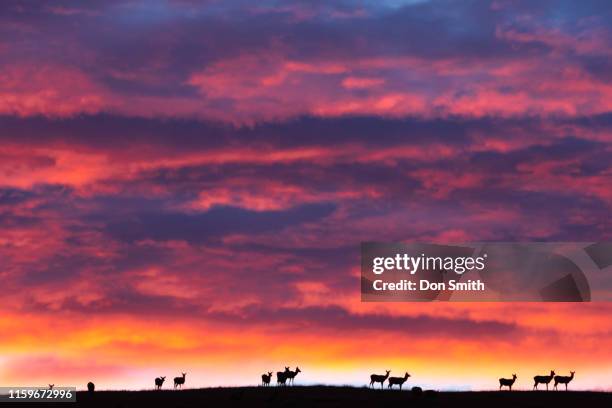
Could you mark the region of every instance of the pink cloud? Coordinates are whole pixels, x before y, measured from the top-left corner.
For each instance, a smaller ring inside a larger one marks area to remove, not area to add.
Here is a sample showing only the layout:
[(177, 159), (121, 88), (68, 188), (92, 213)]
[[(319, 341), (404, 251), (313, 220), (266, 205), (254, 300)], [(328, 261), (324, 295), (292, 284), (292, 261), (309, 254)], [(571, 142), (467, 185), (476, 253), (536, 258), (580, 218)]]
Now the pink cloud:
[(347, 89), (365, 89), (375, 87), (384, 84), (385, 80), (381, 78), (357, 77), (347, 77), (342, 80), (342, 86)]

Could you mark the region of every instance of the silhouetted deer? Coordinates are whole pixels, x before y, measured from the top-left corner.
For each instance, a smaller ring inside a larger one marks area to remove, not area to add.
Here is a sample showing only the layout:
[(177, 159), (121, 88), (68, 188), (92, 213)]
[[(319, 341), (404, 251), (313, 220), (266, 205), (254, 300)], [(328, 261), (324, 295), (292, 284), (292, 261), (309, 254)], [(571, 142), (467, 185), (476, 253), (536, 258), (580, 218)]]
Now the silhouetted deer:
[(277, 380), (277, 385), (286, 385), (286, 381), (288, 377), (287, 378), (287, 374), (289, 371), (289, 367), (285, 367), (285, 371), (281, 372), (282, 371), (278, 371), (276, 374)]
[(262, 386), (269, 386), (272, 376), (272, 372), (268, 372), (267, 374), (262, 374), (261, 379), (262, 377)]
[(513, 378), (512, 379), (500, 378), (499, 381), (499, 385), (500, 383), (499, 389), (501, 390), (503, 386), (505, 386), (509, 387), (510, 392), (511, 390), (513, 385), (517, 378), (516, 374), (512, 374)]
[(93, 382), (88, 382), (87, 387), (89, 393), (93, 393), (95, 390), (95, 386)]
[(298, 376), (296, 375), (302, 371), (298, 368), (300, 367), (296, 367), (295, 371), (292, 371), (287, 368), (286, 369), (285, 373), (286, 377), (289, 381), (290, 384), (293, 385), (295, 376)]
[(185, 382), (186, 373), (182, 373), (182, 377), (175, 377), (174, 380), (174, 387), (176, 390), (177, 386), (182, 389), (182, 386)]
[(392, 388), (393, 385), (399, 385), (400, 391), (402, 388), (403, 383), (407, 381), (408, 377), (411, 375), (406, 372), (404, 377), (389, 377), (388, 382), (388, 388)]
[(161, 389), (166, 377), (164, 376), (160, 377), (155, 378), (155, 389)]
[(554, 377), (555, 373), (552, 369), (550, 375), (546, 376), (545, 375), (541, 376), (535, 376), (534, 379), (534, 384), (533, 389), (537, 389), (537, 385), (540, 383), (546, 384), (546, 388), (548, 391), (548, 385)]
[(52, 390), (54, 388), (54, 384), (49, 384), (49, 388), (47, 389)]
[(570, 371), (571, 375), (569, 376), (555, 376), (554, 379), (555, 380), (554, 389), (557, 389), (557, 385), (560, 384), (565, 384), (566, 390), (567, 392), (568, 383), (573, 380), (575, 372), (574, 371)]
[(381, 375), (373, 374), (369, 377), (371, 378), (370, 387), (373, 387), (374, 383), (379, 382), (381, 383), (381, 389), (383, 388), (383, 384), (385, 380), (389, 377), (390, 371), (391, 370), (386, 370), (386, 374), (385, 375)]

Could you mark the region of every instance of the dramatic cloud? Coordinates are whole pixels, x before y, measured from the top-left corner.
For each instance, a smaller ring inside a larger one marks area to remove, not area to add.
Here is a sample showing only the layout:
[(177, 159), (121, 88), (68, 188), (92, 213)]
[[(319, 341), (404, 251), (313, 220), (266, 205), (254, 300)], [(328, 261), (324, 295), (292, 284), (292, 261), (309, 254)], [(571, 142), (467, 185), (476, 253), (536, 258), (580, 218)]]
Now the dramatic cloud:
[(154, 115), (202, 117), (242, 123), (307, 114), (325, 116), (351, 114), (395, 116), (415, 115), (429, 117), (460, 115), (469, 117), (539, 115), (584, 115), (609, 112), (612, 93), (608, 73), (611, 46), (610, 9), (599, 2), (533, 4), (520, 2), (449, 2), (445, 1), (371, 2), (351, 6), (343, 1), (282, 3), (274, 1), (255, 4), (244, 2), (127, 2), (81, 3), (78, 8), (59, 0), (41, 5), (8, 2), (3, 5), (1, 62), (5, 65), (0, 80), (0, 112), (12, 114), (63, 116), (97, 112), (111, 112), (150, 117)]

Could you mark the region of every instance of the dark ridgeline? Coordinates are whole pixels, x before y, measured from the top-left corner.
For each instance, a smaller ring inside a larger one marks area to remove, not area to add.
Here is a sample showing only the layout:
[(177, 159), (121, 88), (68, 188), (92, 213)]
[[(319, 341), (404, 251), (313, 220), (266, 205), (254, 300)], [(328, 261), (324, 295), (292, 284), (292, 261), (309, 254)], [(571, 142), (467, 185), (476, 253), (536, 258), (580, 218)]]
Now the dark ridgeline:
[(183, 384), (184, 386), (185, 381), (186, 373), (182, 372), (182, 377), (175, 377), (174, 380), (174, 389), (178, 388), (177, 387), (182, 389)]
[(261, 376), (262, 382), (262, 386), (269, 386), (272, 376), (272, 372), (268, 372), (267, 374), (262, 374)]
[(554, 383), (554, 388), (555, 390), (559, 389), (557, 388), (558, 384), (564, 384), (567, 392), (568, 388), (568, 383), (573, 380), (575, 372), (574, 371), (570, 371), (571, 376), (555, 376), (554, 378), (555, 384)]
[(383, 388), (383, 384), (385, 380), (389, 377), (390, 371), (391, 370), (386, 370), (386, 374), (384, 375), (373, 374), (369, 377), (371, 378), (370, 387), (373, 387), (375, 383), (380, 382), (381, 384), (381, 389)]
[[(464, 407), (475, 408), (518, 408), (522, 407), (543, 408), (607, 408), (612, 406), (612, 392), (544, 392), (516, 391), (514, 386), (512, 392), (489, 391), (485, 392), (440, 392), (417, 388), (412, 391), (392, 392), (373, 391), (367, 387), (308, 386), (279, 388), (275, 387), (253, 387), (220, 387), (200, 389), (186, 389), (180, 392), (140, 391), (96, 391), (91, 398), (84, 392), (77, 392), (77, 401), (74, 405), (62, 403), (45, 403), (43, 408), (63, 408), (70, 405), (74, 408), (105, 408), (124, 407), (171, 408), (175, 407), (194, 408), (204, 407), (239, 408), (353, 408), (357, 407), (454, 408)], [(9, 406), (26, 407), (34, 404), (9, 404)]]
[(401, 390), (403, 385), (411, 375), (406, 372), (404, 376), (405, 377), (389, 377), (388, 382), (388, 388), (390, 388), (390, 389), (395, 385), (399, 385), (400, 390)]
[(512, 374), (513, 379), (499, 378), (499, 390), (501, 390), (503, 386), (507, 386), (511, 392), (512, 388), (512, 387), (517, 378), (517, 376), (516, 374)]
[(159, 390), (160, 389), (161, 389), (166, 377), (164, 376), (160, 377), (155, 378), (154, 382), (155, 384), (155, 389)]

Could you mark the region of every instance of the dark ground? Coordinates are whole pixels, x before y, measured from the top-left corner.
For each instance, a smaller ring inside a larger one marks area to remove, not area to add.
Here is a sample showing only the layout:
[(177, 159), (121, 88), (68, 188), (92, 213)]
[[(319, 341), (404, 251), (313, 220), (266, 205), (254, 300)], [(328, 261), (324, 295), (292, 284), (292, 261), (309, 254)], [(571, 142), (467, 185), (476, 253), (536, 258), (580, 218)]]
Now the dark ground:
[[(530, 407), (555, 408), (569, 407), (576, 408), (612, 407), (612, 393), (596, 392), (549, 391), (477, 392), (447, 392), (425, 393), (418, 396), (409, 391), (372, 390), (364, 388), (312, 386), (277, 388), (273, 386), (268, 388), (255, 387), (198, 389), (178, 391), (100, 391), (90, 395), (85, 392), (77, 392), (77, 403), (23, 403), (10, 404), (17, 407), (36, 406), (40, 408), (61, 407), (103, 407), (107, 408), (150, 407), (178, 408), (205, 407), (219, 407), (223, 408), (240, 407), (300, 408), (313, 407), (337, 408), (352, 407), (375, 407), (380, 408), (411, 407), (462, 407), (477, 408), (481, 407), (504, 408)], [(2, 404), (2, 408), (8, 404)]]

